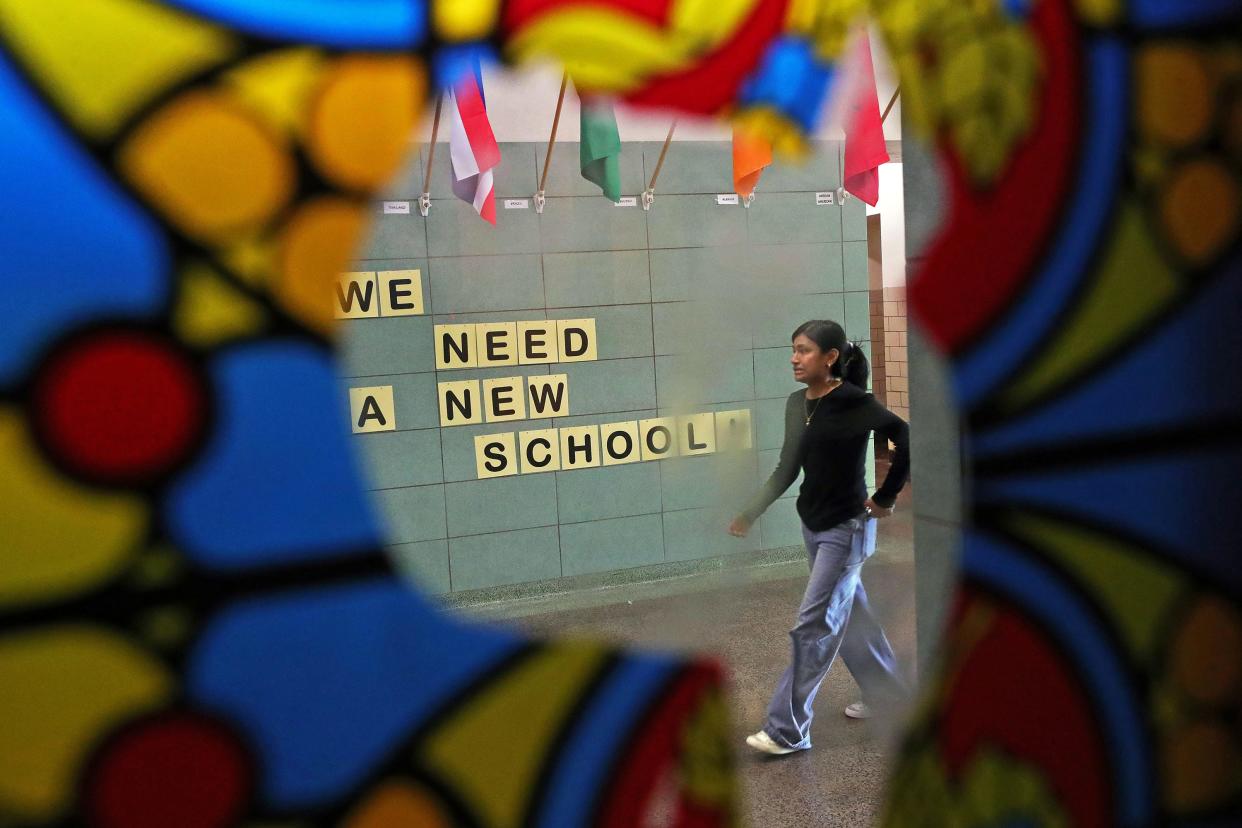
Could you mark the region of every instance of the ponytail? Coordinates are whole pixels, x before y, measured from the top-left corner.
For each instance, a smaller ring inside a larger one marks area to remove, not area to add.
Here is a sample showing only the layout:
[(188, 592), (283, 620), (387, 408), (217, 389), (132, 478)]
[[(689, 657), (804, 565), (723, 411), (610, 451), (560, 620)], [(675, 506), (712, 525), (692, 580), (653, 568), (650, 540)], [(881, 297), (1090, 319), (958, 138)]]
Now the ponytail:
[(868, 360), (862, 349), (856, 342), (847, 341), (845, 351), (834, 368), (840, 365), (840, 376), (846, 381), (865, 391), (870, 377), (870, 368)]

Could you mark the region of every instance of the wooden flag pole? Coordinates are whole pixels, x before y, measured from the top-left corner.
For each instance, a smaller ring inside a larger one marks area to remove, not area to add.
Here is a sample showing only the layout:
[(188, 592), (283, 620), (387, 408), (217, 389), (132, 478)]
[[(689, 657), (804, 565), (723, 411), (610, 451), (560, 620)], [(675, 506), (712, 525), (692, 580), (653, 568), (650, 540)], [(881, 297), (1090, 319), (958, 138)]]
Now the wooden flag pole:
[(423, 192), (419, 200), (420, 212), (424, 217), (428, 215), (430, 206), (430, 184), (442, 107), (443, 93), (437, 99), (433, 122), (433, 127), (429, 147), (428, 157), (425, 172)]
[(568, 81), (567, 71), (563, 76), (559, 92), (542, 172), (537, 193), (535, 195), (536, 212), (542, 213), (545, 202), (545, 193), (546, 181), (550, 165), (550, 161), (557, 134)]
[(675, 118), (671, 125), (662, 148), (661, 152), (649, 183), (649, 187), (643, 194), (643, 206), (645, 210), (649, 210), (653, 202), (656, 183), (676, 128), (677, 124), (677, 120)]
[(886, 120), (896, 101), (900, 93), (901, 89), (899, 85), (894, 91), (881, 117), (881, 125)]

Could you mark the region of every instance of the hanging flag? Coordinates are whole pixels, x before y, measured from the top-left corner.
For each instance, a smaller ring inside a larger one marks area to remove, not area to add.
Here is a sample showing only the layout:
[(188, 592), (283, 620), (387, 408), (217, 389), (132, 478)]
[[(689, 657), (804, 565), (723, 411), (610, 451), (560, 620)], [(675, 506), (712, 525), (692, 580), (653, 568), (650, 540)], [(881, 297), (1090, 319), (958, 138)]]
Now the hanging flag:
[(879, 167), (890, 160), (884, 139), (869, 38), (864, 28), (854, 55), (855, 66), (851, 105), (846, 109), (843, 184), (846, 190), (871, 206), (875, 206), (879, 197)]
[(733, 180), (735, 192), (741, 197), (746, 198), (752, 195), (764, 170), (772, 161), (772, 147), (769, 142), (747, 130), (735, 126), (733, 130), (732, 148), (733, 154)]
[(496, 221), (493, 169), (500, 163), (500, 151), (487, 116), (483, 92), (481, 72), (476, 64), (474, 73), (466, 73), (448, 92), (446, 97), (447, 111), (450, 127), (450, 156), (453, 180), (452, 187), (454, 194), (472, 205), (482, 218), (494, 225)]
[(600, 187), (606, 197), (616, 203), (621, 197), (619, 162), (621, 144), (615, 114), (611, 103), (603, 100), (583, 99), (580, 108), (580, 166), (582, 176)]

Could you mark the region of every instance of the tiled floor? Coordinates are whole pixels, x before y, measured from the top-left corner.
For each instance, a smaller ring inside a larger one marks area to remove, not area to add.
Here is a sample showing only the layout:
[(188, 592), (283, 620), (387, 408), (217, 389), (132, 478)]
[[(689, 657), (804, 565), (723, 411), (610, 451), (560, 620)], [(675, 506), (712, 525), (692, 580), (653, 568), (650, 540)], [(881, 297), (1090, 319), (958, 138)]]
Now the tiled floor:
[[(788, 659), (788, 632), (805, 583), (805, 567), (799, 564), (780, 564), (698, 576), (673, 584), (666, 582), (619, 587), (589, 595), (560, 596), (508, 607), (492, 607), (485, 613), (492, 617), (516, 616), (515, 623), (536, 634), (577, 634), (656, 647), (714, 653), (725, 663), (731, 675), (732, 728), (747, 825), (758, 826), (859, 826), (873, 824), (880, 814), (887, 760), (891, 754), (884, 726), (845, 719), (841, 709), (858, 696), (855, 682), (840, 663), (836, 664), (818, 694), (813, 750), (778, 759), (761, 759), (749, 754), (742, 739), (760, 726), (769, 692)], [(911, 671), (915, 642), (912, 531), (907, 494), (895, 516), (882, 522), (878, 552), (865, 568), (864, 580), (903, 665)]]

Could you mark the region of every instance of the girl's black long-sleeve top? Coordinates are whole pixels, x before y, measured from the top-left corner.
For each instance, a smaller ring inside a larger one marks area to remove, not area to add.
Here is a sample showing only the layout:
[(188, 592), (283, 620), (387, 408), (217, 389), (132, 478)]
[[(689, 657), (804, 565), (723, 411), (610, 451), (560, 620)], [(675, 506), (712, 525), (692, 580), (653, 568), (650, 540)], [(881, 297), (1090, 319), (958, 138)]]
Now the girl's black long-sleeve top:
[[(867, 495), (865, 483), (865, 462), (872, 432), (878, 432), (894, 444), (895, 450), (887, 476), (871, 499), (878, 505), (890, 509), (907, 480), (909, 469), (909, 429), (907, 423), (886, 408), (870, 394), (847, 382), (817, 401), (806, 399), (804, 389), (791, 394), (786, 405), (784, 442), (776, 469), (742, 514), (752, 524), (796, 479), (800, 470), (805, 474), (797, 501), (797, 511), (807, 528), (818, 533), (863, 513)], [(809, 413), (812, 419), (809, 425), (805, 422)]]

